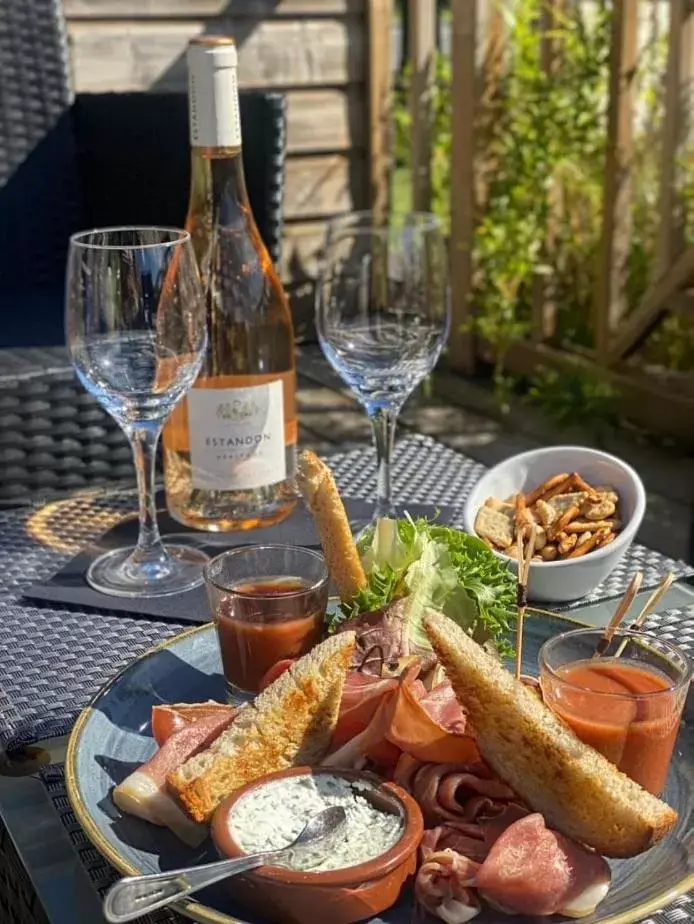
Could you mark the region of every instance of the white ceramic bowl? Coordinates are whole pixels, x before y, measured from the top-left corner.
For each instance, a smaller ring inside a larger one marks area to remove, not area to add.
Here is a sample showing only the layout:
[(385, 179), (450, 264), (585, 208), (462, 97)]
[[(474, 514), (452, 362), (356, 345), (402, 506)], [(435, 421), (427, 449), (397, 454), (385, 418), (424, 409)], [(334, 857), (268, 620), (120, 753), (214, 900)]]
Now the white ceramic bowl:
[[(619, 562), (631, 544), (645, 514), (646, 498), (643, 483), (632, 467), (612, 455), (593, 449), (577, 446), (558, 446), (530, 451), (511, 457), (493, 468), (483, 476), (468, 496), (463, 513), (465, 530), (473, 535), (477, 512), (489, 497), (504, 499), (519, 491), (529, 492), (548, 478), (562, 472), (577, 472), (591, 485), (612, 485), (619, 494), (623, 527), (613, 542), (603, 548), (591, 552), (579, 558), (553, 562), (531, 562), (528, 591), (529, 599), (539, 602), (566, 602), (584, 597), (606, 578)], [(494, 552), (501, 560), (509, 562), (513, 570), (517, 570), (517, 562), (500, 552)]]

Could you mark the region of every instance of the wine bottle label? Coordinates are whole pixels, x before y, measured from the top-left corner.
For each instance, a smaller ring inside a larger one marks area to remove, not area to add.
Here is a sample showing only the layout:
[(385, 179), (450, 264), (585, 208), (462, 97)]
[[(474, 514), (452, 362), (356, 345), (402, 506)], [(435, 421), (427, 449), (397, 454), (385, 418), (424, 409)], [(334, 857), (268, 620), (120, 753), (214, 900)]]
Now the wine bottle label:
[(189, 46), (187, 56), (189, 84), (190, 139), (192, 147), (217, 148), (236, 148), (241, 146), (241, 128), (238, 89), (237, 62), (237, 51), (233, 44), (210, 45), (193, 43)]
[(256, 489), (283, 481), (287, 477), (285, 443), (283, 381), (274, 381), (266, 384), (228, 389), (194, 388), (187, 394), (192, 480), (193, 488), (226, 491)]

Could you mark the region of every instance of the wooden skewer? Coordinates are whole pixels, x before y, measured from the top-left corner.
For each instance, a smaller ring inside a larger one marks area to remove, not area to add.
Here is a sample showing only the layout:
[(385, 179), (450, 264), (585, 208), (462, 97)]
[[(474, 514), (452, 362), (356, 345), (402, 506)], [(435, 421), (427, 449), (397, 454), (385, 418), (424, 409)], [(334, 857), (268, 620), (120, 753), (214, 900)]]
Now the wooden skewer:
[[(636, 618), (627, 628), (631, 631), (638, 631), (642, 626), (648, 616), (656, 607), (675, 579), (674, 573), (668, 573), (657, 588), (652, 593)], [(615, 657), (620, 657), (625, 650), (628, 640), (625, 638), (615, 653)]]
[(599, 657), (607, 650), (616, 630), (628, 612), (639, 589), (643, 579), (643, 572), (637, 571), (634, 575), (618, 607), (598, 643), (593, 657)]
[(518, 569), (517, 602), (518, 611), (517, 618), (515, 661), (515, 673), (516, 679), (520, 679), (522, 668), (522, 655), (524, 620), (527, 603), (527, 587), (531, 560), (534, 553), (537, 529), (537, 525), (533, 522), (530, 527), (527, 549), (524, 556), (523, 543), (523, 529), (518, 528), (517, 541)]

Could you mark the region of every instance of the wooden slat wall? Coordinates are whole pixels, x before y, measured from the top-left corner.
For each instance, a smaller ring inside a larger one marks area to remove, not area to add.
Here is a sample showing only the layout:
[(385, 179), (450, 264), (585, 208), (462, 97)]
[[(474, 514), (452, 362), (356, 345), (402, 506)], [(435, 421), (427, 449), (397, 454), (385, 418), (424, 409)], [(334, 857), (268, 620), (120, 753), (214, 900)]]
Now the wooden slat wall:
[(368, 159), (367, 0), (64, 0), (76, 92), (145, 91), (149, 89), (183, 91), (186, 87), (185, 48), (190, 38), (198, 34), (228, 32), (236, 37), (239, 48), (241, 86), (282, 90), (287, 95), (288, 151), (285, 203), (286, 234), (283, 258), (284, 277), (294, 288), (312, 278), (326, 219), (345, 210), (368, 207), (369, 189)]
[(213, 17), (227, 15), (248, 17), (279, 18), (310, 15), (335, 16), (350, 13), (363, 13), (363, 0), (64, 0), (63, 6), (68, 19), (138, 19), (146, 17), (191, 19), (197, 17)]

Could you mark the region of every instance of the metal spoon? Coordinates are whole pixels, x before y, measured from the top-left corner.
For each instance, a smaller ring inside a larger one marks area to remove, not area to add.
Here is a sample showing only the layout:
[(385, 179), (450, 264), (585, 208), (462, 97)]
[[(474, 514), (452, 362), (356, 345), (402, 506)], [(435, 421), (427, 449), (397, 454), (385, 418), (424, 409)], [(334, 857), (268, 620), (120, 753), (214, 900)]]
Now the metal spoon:
[(228, 859), (200, 866), (186, 868), (155, 874), (124, 878), (112, 886), (105, 898), (103, 908), (105, 919), (112, 924), (124, 924), (226, 878), (257, 867), (272, 861), (272, 865), (279, 866), (295, 865), (309, 846), (313, 849), (321, 842), (325, 851), (335, 836), (344, 828), (347, 816), (343, 806), (329, 806), (313, 816), (293, 842), (283, 848), (234, 859)]

